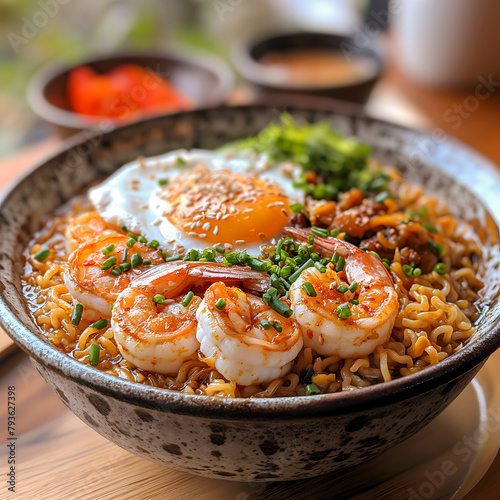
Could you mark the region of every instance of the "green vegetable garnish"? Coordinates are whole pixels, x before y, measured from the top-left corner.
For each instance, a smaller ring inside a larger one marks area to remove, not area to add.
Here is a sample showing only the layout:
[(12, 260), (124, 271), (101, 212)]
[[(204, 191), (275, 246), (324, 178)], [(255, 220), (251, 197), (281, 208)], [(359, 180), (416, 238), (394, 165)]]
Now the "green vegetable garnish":
[(83, 309), (83, 305), (79, 303), (77, 303), (74, 307), (73, 312), (71, 317), (71, 321), (72, 325), (77, 326), (80, 322), (82, 317)]
[(34, 258), (38, 261), (40, 262), (44, 262), (51, 254), (51, 250), (47, 248), (44, 248), (35, 254)]
[(90, 349), (89, 364), (92, 366), (97, 366), (99, 362), (100, 350), (100, 345), (96, 343), (92, 343)]

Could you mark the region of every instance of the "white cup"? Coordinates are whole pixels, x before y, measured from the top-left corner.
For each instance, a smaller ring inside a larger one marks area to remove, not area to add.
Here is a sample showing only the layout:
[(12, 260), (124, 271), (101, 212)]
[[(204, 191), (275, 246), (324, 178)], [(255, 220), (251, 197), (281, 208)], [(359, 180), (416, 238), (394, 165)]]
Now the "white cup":
[(500, 0), (393, 0), (392, 12), (394, 12), (392, 28), (397, 46), (397, 56), (400, 66), (409, 77), (423, 84), (440, 87), (449, 87), (468, 86), (477, 83), (479, 77), (500, 77)]

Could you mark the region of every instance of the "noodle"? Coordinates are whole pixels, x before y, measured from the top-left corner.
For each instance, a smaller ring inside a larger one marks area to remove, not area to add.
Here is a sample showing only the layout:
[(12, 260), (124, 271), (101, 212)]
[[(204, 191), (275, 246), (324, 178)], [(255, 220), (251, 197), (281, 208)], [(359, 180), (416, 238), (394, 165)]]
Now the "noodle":
[[(200, 394), (222, 397), (282, 397), (306, 394), (306, 384), (313, 384), (323, 393), (357, 389), (408, 375), (440, 362), (461, 348), (475, 332), (474, 322), (478, 315), (474, 305), (479, 297), (478, 293), (483, 285), (479, 277), (481, 249), (471, 237), (470, 227), (448, 214), (443, 203), (436, 198), (424, 196), (422, 187), (397, 182), (394, 188), (396, 195), (384, 205), (384, 210), (369, 211), (367, 200), (358, 192), (352, 192), (342, 211), (341, 203), (327, 202), (316, 206), (317, 214), (312, 210), (311, 220), (329, 220), (329, 228), (337, 227), (342, 234), (358, 234), (358, 244), (369, 248), (389, 260), (390, 270), (399, 299), (399, 309), (390, 339), (386, 344), (378, 346), (372, 354), (354, 359), (342, 359), (338, 356), (321, 357), (310, 348), (303, 348), (295, 359), (292, 369), (287, 375), (262, 385), (242, 386), (227, 381), (202, 359), (192, 359), (184, 362), (175, 377), (146, 372), (123, 359), (115, 341), (112, 328), (100, 330), (90, 327), (91, 322), (84, 319), (77, 327), (72, 324), (73, 299), (63, 282), (70, 247), (66, 238), (72, 219), (88, 212), (88, 207), (78, 199), (65, 215), (52, 216), (27, 249), (23, 289), (29, 307), (42, 335), (55, 346), (84, 364), (89, 364), (91, 345), (96, 342), (100, 347), (99, 368), (112, 376), (143, 384), (190, 394)], [(442, 261), (450, 271), (443, 276), (431, 268), (437, 260), (430, 248), (428, 232), (419, 221), (405, 221), (405, 211), (417, 211), (426, 208), (428, 223), (440, 226), (439, 242), (445, 250)], [(52, 249), (51, 257), (39, 263), (34, 256), (43, 246)], [(348, 210), (359, 210), (359, 221), (367, 217), (362, 226), (343, 216)], [(421, 275), (408, 276), (404, 269), (410, 263), (423, 269)], [(350, 227), (340, 227), (344, 223)]]

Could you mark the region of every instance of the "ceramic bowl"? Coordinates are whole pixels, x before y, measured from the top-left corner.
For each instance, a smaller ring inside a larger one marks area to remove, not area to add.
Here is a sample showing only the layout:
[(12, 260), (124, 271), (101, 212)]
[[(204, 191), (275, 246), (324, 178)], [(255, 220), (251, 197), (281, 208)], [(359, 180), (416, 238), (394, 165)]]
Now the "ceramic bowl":
[[(84, 65), (90, 67), (99, 73), (105, 73), (122, 64), (135, 64), (158, 73), (164, 77), (192, 101), (194, 107), (201, 108), (214, 107), (223, 104), (233, 85), (233, 77), (231, 71), (221, 60), (205, 55), (201, 56), (181, 49), (171, 49), (163, 52), (119, 54), (104, 56), (81, 62), (78, 66)], [(67, 82), (70, 71), (74, 68), (51, 63), (41, 68), (32, 78), (29, 84), (27, 94), (28, 103), (35, 114), (54, 128), (60, 137), (65, 138), (84, 129), (95, 128), (105, 129), (104, 124), (112, 120), (96, 117), (86, 117), (72, 111), (67, 94)]]
[[(368, 99), (373, 88), (384, 68), (384, 57), (382, 49), (374, 39), (369, 46), (362, 46), (354, 39), (348, 36), (330, 33), (306, 32), (295, 32), (272, 36), (257, 40), (245, 41), (237, 44), (232, 51), (232, 60), (235, 67), (244, 78), (252, 83), (260, 90), (263, 95), (288, 94), (292, 96), (303, 95), (311, 95), (327, 97), (364, 104)], [(307, 49), (338, 52), (347, 62), (352, 63), (361, 58), (371, 66), (370, 70), (350, 81), (343, 83), (334, 83), (317, 86), (294, 85), (276, 78), (261, 62), (263, 58), (271, 53), (286, 53), (290, 51)]]
[[(225, 399), (177, 393), (125, 381), (79, 363), (43, 340), (33, 322), (21, 292), (22, 252), (40, 223), (40, 219), (94, 181), (110, 174), (122, 165), (142, 155), (151, 156), (179, 148), (213, 148), (227, 141), (255, 133), (276, 118), (276, 109), (255, 106), (187, 112), (148, 119), (81, 142), (70, 141), (56, 154), (38, 165), (5, 194), (1, 205), (0, 228), (2, 243), (0, 254), (0, 316), (2, 325), (19, 346), (28, 353), (38, 370), (61, 399), (77, 416), (103, 436), (133, 453), (171, 468), (211, 477), (245, 481), (289, 480), (315, 476), (358, 464), (408, 438), (437, 416), (467, 385), (487, 358), (500, 344), (500, 303), (495, 295), (490, 297), (491, 307), (481, 318), (476, 335), (463, 349), (436, 365), (404, 378), (354, 391), (315, 396), (272, 399)], [(423, 183), (428, 190), (445, 198), (454, 214), (476, 222), (483, 242), (486, 267), (486, 290), (497, 294), (500, 282), (500, 254), (498, 246), (498, 226), (500, 218), (500, 171), (486, 159), (458, 142), (431, 136), (365, 117), (331, 112), (287, 108), (292, 115), (309, 121), (328, 120), (339, 130), (374, 145), (374, 156), (383, 162), (397, 166), (409, 181)]]

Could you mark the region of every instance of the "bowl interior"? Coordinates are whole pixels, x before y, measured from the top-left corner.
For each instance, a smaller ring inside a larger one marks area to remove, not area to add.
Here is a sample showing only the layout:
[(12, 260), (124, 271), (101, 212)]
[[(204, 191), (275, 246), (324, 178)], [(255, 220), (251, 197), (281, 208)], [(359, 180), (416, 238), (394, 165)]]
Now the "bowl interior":
[(177, 394), (120, 380), (81, 364), (62, 353), (41, 339), (23, 299), (20, 278), (23, 271), (22, 252), (40, 225), (41, 218), (84, 189), (96, 180), (109, 175), (122, 165), (141, 156), (154, 156), (179, 148), (214, 148), (226, 142), (255, 133), (277, 118), (276, 108), (253, 106), (196, 111), (156, 117), (116, 129), (104, 135), (98, 134), (84, 142), (70, 141), (59, 154), (43, 162), (5, 196), (1, 206), (0, 229), (3, 238), (0, 259), (0, 318), (6, 329), (19, 345), (42, 364), (49, 364), (70, 378), (104, 388), (112, 387), (120, 397), (130, 397), (149, 405), (164, 404), (170, 408), (194, 407), (207, 414), (226, 414), (232, 408), (243, 408), (245, 417), (252, 414), (263, 416), (266, 412), (295, 417), (312, 412), (340, 412), (362, 407), (371, 401), (383, 402), (424, 392), (435, 385), (449, 381), (479, 364), (499, 346), (500, 303), (498, 296), (500, 281), (499, 225), (500, 221), (500, 171), (486, 159), (458, 142), (448, 139), (434, 140), (428, 135), (365, 117), (316, 110), (286, 109), (297, 119), (310, 121), (327, 120), (343, 134), (354, 136), (374, 146), (374, 156), (383, 163), (396, 166), (410, 182), (424, 184), (428, 192), (436, 194), (445, 199), (454, 214), (471, 221), (478, 229), (485, 257), (485, 298), (491, 303), (487, 313), (481, 316), (475, 338), (460, 351), (436, 365), (406, 377), (353, 392), (338, 393), (309, 398), (286, 398), (270, 400), (242, 400), (222, 401), (216, 398)]

